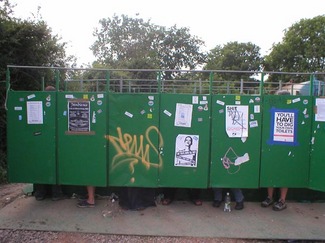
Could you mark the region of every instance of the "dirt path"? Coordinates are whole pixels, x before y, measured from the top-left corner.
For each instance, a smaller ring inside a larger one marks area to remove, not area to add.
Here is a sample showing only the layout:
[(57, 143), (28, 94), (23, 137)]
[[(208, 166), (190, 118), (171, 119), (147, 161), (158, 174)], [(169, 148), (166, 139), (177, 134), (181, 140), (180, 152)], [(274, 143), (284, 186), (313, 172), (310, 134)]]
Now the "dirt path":
[(8, 204), (10, 203), (20, 196), (23, 196), (24, 194), (23, 190), (26, 186), (26, 184), (18, 183), (14, 183), (10, 184), (1, 184), (0, 187), (0, 209), (4, 207)]

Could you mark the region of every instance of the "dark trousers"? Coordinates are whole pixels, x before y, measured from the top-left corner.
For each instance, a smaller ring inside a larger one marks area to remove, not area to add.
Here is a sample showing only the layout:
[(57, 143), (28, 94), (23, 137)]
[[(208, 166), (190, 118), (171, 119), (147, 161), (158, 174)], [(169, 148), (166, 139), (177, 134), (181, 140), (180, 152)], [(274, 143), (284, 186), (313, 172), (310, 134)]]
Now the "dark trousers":
[[(177, 188), (164, 188), (163, 190), (164, 198), (167, 199), (173, 200), (175, 199), (176, 191), (177, 193)], [(189, 199), (192, 200), (196, 200), (200, 199), (201, 189), (194, 189), (190, 188), (192, 189), (187, 189), (188, 191)]]

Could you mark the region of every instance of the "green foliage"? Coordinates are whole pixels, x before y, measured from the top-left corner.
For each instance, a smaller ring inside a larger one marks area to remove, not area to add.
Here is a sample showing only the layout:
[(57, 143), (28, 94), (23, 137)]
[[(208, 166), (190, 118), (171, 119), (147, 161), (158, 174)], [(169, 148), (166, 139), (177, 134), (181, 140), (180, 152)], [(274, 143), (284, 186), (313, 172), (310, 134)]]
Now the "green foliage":
[[(213, 49), (210, 52), (208, 56), (208, 61), (204, 68), (204, 69), (209, 70), (226, 70), (223, 72), (214, 72), (213, 76), (213, 80), (217, 80), (219, 82), (214, 82), (215, 89), (218, 93), (229, 92), (226, 90), (236, 90), (236, 93), (240, 88), (240, 81), (242, 80), (246, 83), (245, 86), (255, 88), (259, 86), (259, 82), (250, 82), (254, 79), (250, 77), (252, 76), (253, 72), (261, 70), (261, 64), (263, 59), (260, 54), (260, 47), (250, 42), (246, 43), (230, 42), (223, 46), (218, 45)], [(234, 70), (238, 72), (227, 72), (227, 70)], [(209, 74), (205, 73), (204, 77), (207, 79)], [(227, 83), (220, 82), (222, 81), (227, 81)], [(227, 84), (227, 87), (221, 87)], [(244, 72), (240, 72), (241, 71), (246, 71)]]
[[(316, 71), (324, 72), (325, 66), (325, 15), (319, 16), (310, 19), (302, 19), (287, 29), (281, 42), (273, 46), (271, 53), (265, 58), (265, 70), (271, 71), (294, 72), (318, 72)], [(293, 78), (289, 75), (280, 77), (282, 80), (287, 81), (292, 80), (296, 82), (306, 81), (306, 76), (300, 76), (298, 75)], [(280, 76), (271, 76), (269, 80), (274, 81), (278, 80)]]
[(149, 51), (153, 37), (149, 35), (153, 32), (154, 26), (148, 21), (146, 22), (141, 19), (133, 19), (124, 15), (120, 18), (115, 15), (111, 18), (103, 19), (100, 20), (100, 29), (95, 30), (94, 35), (97, 39), (91, 48), (94, 54), (98, 58), (98, 62), (112, 66), (114, 68), (123, 68), (123, 66), (116, 65), (117, 61), (123, 62), (124, 66), (133, 59), (142, 58), (145, 54), (148, 59), (152, 58)]
[[(35, 22), (16, 20), (2, 20), (0, 24), (0, 48), (1, 52), (0, 59), (0, 71), (1, 79), (5, 80), (5, 66), (10, 65), (41, 66), (65, 66), (65, 43), (59, 43), (60, 39), (56, 36), (51, 35), (51, 31), (43, 21)], [(49, 80), (53, 80), (53, 72), (44, 70), (41, 71), (33, 69), (16, 70), (14, 68), (11, 72), (11, 83), (13, 89), (23, 89), (27, 90), (41, 88), (41, 77), (44, 77)]]
[(13, 5), (8, 1), (10, 0), (0, 0), (0, 19), (8, 19), (12, 18), (10, 17), (13, 12), (13, 9), (14, 5)]
[[(32, 66), (66, 66), (71, 61), (73, 57), (66, 57), (65, 48), (66, 43), (62, 42), (58, 36), (52, 34), (52, 31), (43, 20), (39, 19), (30, 20), (24, 20), (18, 19), (12, 16), (14, 6), (9, 3), (9, 0), (0, 0), (0, 90), (0, 140), (0, 181), (5, 177), (6, 159), (6, 116), (5, 103), (7, 90), (5, 85), (7, 65)], [(10, 89), (17, 90), (41, 90), (43, 77), (47, 85), (53, 85), (55, 82), (55, 74), (52, 70), (46, 69), (20, 69), (10, 68)]]
[[(205, 59), (205, 54), (200, 50), (204, 42), (196, 37), (189, 34), (189, 29), (185, 28), (178, 28), (174, 26), (170, 28), (161, 27), (153, 24), (149, 21), (145, 21), (140, 18), (130, 18), (126, 15), (118, 16), (114, 15), (112, 18), (102, 19), (100, 22), (100, 28), (95, 30), (94, 35), (97, 39), (94, 43), (91, 48), (97, 59), (96, 65), (104, 65), (113, 68), (130, 68), (151, 69), (149, 68), (160, 69), (192, 69), (204, 63)], [(163, 73), (165, 78), (170, 78), (167, 73)]]
[[(217, 46), (211, 50), (208, 57), (208, 61), (205, 67), (206, 70), (226, 70), (249, 71), (259, 71), (261, 68), (261, 64), (262, 58), (260, 54), (260, 47), (255, 45), (250, 42), (246, 43), (230, 42), (223, 46)], [(233, 78), (236, 79), (244, 78), (247, 79), (252, 75), (250, 74), (241, 74), (240, 76), (236, 75)], [(223, 78), (227, 77), (227, 79), (232, 78), (231, 75), (220, 74), (219, 78)]]

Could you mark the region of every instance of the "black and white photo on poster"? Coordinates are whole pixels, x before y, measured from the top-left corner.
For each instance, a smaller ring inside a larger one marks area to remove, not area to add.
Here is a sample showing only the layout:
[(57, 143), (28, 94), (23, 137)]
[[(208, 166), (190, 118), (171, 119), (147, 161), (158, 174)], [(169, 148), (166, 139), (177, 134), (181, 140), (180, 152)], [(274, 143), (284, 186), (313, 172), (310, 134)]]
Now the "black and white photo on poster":
[(174, 166), (187, 167), (197, 167), (198, 159), (199, 136), (200, 135), (197, 135), (179, 134), (176, 138), (175, 145), (175, 153)]

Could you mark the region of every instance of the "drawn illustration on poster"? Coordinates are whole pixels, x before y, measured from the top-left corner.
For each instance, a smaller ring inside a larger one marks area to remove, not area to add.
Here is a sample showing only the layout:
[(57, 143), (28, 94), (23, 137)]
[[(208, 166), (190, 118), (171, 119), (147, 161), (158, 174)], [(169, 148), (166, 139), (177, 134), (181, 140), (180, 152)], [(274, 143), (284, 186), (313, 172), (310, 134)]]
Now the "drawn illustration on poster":
[(90, 102), (87, 100), (70, 100), (68, 103), (68, 131), (73, 132), (89, 132), (90, 130)]
[(242, 156), (238, 156), (237, 154), (232, 147), (229, 147), (224, 156), (221, 160), (222, 162), (223, 167), (226, 169), (229, 174), (234, 174), (238, 173), (240, 169), (240, 165), (249, 161), (250, 159), (249, 155), (250, 154), (246, 153)]
[(174, 126), (183, 127), (191, 127), (192, 116), (193, 106), (192, 104), (186, 104), (178, 103), (176, 104), (176, 108), (175, 117)]
[(199, 136), (195, 135), (179, 134), (176, 139), (175, 146), (175, 155), (174, 164), (175, 166), (184, 167), (197, 167), (198, 157)]
[(225, 114), (226, 120), (226, 132), (229, 138), (230, 137), (248, 137), (248, 106), (242, 105), (227, 105), (226, 108), (226, 116)]
[(297, 110), (273, 109), (275, 108), (271, 109), (271, 141), (269, 141), (269, 143), (274, 144), (278, 144), (297, 145), (297, 140), (296, 142), (297, 134), (297, 116), (298, 112)]

